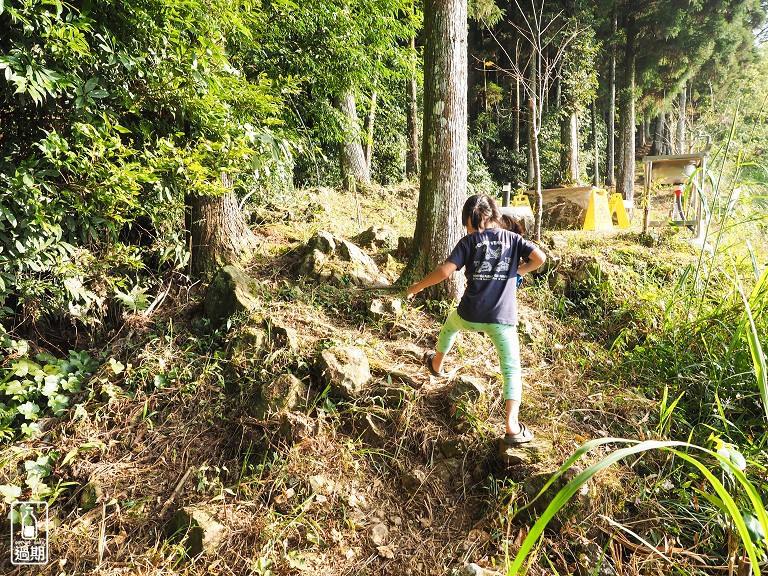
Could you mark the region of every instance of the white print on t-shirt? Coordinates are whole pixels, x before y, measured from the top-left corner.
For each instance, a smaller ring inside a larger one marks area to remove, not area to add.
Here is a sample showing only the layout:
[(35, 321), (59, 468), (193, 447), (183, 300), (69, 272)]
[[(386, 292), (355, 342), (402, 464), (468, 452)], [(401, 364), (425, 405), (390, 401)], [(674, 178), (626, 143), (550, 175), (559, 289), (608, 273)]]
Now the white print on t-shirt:
[(510, 266), (510, 258), (505, 258), (499, 262), (494, 269), (494, 273), (506, 272), (509, 270)]
[(491, 248), (489, 246), (486, 253), (486, 259), (490, 259), (499, 258), (501, 255), (501, 246), (500, 246), (495, 250)]
[(500, 258), (503, 251), (507, 246), (504, 242), (497, 240), (479, 242), (476, 247), (478, 255), (483, 259), (474, 260), (474, 272), (472, 276), (474, 280), (507, 280), (508, 275), (506, 274), (510, 268), (510, 258), (506, 258), (494, 264), (492, 261)]
[(487, 261), (483, 261), (478, 268), (477, 266), (475, 272), (477, 273), (481, 273), (490, 272), (493, 268), (490, 262)]

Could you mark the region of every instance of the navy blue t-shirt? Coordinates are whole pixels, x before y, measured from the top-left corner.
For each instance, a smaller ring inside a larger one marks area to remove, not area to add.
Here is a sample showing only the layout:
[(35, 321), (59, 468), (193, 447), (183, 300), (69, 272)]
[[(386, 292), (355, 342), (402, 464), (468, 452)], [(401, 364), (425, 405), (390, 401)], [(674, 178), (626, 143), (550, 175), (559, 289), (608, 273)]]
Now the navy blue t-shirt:
[(517, 325), (516, 282), (518, 265), (521, 259), (527, 259), (536, 246), (518, 234), (504, 229), (491, 228), (462, 237), (446, 261), (454, 263), (459, 270), (464, 267), (467, 280), (467, 286), (457, 310), (460, 317), (469, 322), (508, 324)]

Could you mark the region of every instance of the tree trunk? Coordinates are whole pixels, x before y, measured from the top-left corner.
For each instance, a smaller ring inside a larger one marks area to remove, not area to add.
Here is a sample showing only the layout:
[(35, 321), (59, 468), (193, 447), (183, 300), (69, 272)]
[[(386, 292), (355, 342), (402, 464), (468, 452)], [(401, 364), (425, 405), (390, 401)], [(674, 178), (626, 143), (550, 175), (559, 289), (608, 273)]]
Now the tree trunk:
[[(188, 200), (190, 218), (188, 222), (189, 230), (191, 257), (190, 268), (194, 276), (205, 276), (214, 272), (223, 265), (242, 262), (252, 255), (258, 241), (248, 226), (247, 222), (239, 206), (235, 192), (228, 192), (222, 195), (212, 197), (196, 195), (188, 196)], [(221, 174), (222, 184), (227, 188), (232, 188), (232, 181), (226, 173)]]
[(605, 180), (606, 186), (614, 186), (615, 158), (615, 126), (616, 104), (616, 48), (615, 39), (617, 31), (617, 24), (616, 7), (614, 2), (612, 13), (612, 36), (614, 40), (612, 44), (609, 68), (609, 97), (607, 115), (606, 163), (606, 173)]
[(411, 76), (407, 84), (407, 105), (406, 126), (408, 142), (408, 148), (406, 154), (406, 175), (409, 180), (416, 178), (419, 173), (419, 139), (418, 116), (418, 99), (416, 69), (416, 56), (415, 37), (410, 37), (411, 63), (412, 67)]
[[(527, 184), (532, 188), (535, 184), (536, 179), (535, 176), (536, 168), (534, 164), (539, 161), (538, 157), (534, 160), (534, 151), (531, 145), (532, 140), (530, 136), (531, 126), (538, 138), (538, 129), (536, 117), (537, 116), (535, 108), (532, 111), (529, 104), (528, 111), (529, 133), (528, 160), (528, 175)], [(537, 57), (535, 53), (531, 55), (531, 76), (530, 85), (534, 94), (540, 95), (537, 84)], [(538, 155), (538, 149), (535, 154)], [(535, 102), (533, 104), (539, 104)]]
[[(424, 8), (425, 20), (423, 142), (419, 200), (412, 255), (401, 279), (410, 282), (418, 279), (443, 263), (462, 235), (461, 211), (466, 198), (467, 160), (467, 0), (426, 0)], [(451, 297), (458, 300), (464, 290), (464, 276), (456, 272), (450, 278), (428, 290), (428, 297), (435, 298)]]
[(617, 191), (621, 193), (624, 199), (634, 201), (635, 157), (635, 98), (634, 94), (635, 86), (635, 23), (634, 18), (630, 17), (626, 30), (625, 73), (624, 85), (620, 97), (620, 125), (621, 155), (618, 172)]
[(664, 147), (665, 133), (665, 124), (664, 119), (665, 117), (663, 113), (659, 113), (655, 120), (654, 138), (651, 150), (651, 155), (664, 155), (665, 153)]
[(344, 141), (341, 146), (341, 174), (343, 182), (347, 186), (351, 184), (370, 185), (370, 174), (368, 170), (360, 136), (360, 126), (356, 110), (355, 98), (352, 90), (347, 90), (338, 102), (338, 106), (345, 118), (347, 124), (343, 127), (345, 134)]
[(687, 153), (687, 146), (685, 130), (686, 126), (687, 87), (688, 85), (684, 84), (679, 95), (679, 113), (677, 125), (677, 151), (679, 154), (683, 154)]
[(579, 160), (578, 117), (576, 112), (571, 112), (567, 117), (563, 119), (561, 126), (561, 143), (562, 147), (561, 162), (561, 166), (562, 174), (569, 184), (580, 185), (579, 165), (578, 164)]
[(371, 171), (373, 138), (374, 134), (374, 125), (377, 100), (377, 91), (374, 90), (371, 95), (371, 101), (368, 115), (366, 117), (365, 126), (366, 138), (364, 151), (365, 155), (366, 169), (370, 176)]
[[(521, 88), (519, 76), (515, 75), (515, 102), (513, 120), (513, 150), (518, 154), (520, 150), (520, 132), (521, 110), (521, 96), (520, 92)], [(515, 48), (515, 64), (519, 69), (519, 47), (520, 41), (517, 37)]]
[(533, 99), (529, 99), (529, 106), (530, 121), (529, 134), (529, 147), (533, 161), (533, 184), (535, 192), (536, 202), (534, 236), (536, 242), (541, 242), (543, 195), (542, 191), (539, 152), (536, 105)]
[(598, 115), (596, 99), (593, 99), (591, 106), (591, 126), (593, 142), (593, 159), (594, 163), (593, 168), (593, 185), (598, 188), (600, 179), (599, 174), (599, 141), (597, 131), (597, 113)]

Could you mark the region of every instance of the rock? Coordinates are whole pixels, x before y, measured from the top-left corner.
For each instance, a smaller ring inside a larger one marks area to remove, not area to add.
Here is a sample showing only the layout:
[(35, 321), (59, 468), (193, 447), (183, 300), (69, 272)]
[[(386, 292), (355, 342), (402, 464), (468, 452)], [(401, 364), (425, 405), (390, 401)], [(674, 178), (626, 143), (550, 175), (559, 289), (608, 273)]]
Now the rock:
[(322, 351), (318, 359), (318, 370), (323, 381), (330, 386), (332, 395), (345, 399), (354, 399), (360, 396), (365, 386), (371, 378), (371, 374), (368, 359), (364, 352), (358, 348), (338, 346)]
[(373, 226), (355, 237), (355, 241), (361, 246), (377, 249), (390, 249), (394, 247), (398, 239), (396, 231), (389, 227), (383, 226)]
[(205, 315), (215, 322), (221, 323), (234, 314), (240, 312), (251, 312), (258, 306), (259, 300), (255, 294), (259, 287), (259, 283), (235, 266), (225, 266), (216, 274), (207, 289), (204, 304)]
[(384, 318), (386, 315), (386, 311), (384, 301), (380, 299), (374, 299), (369, 307), (369, 311), (368, 315), (373, 319), (378, 320)]
[(271, 337), (270, 339), (275, 342), (278, 346), (286, 348), (292, 351), (298, 350), (300, 346), (300, 340), (297, 331), (290, 327), (284, 325), (272, 319), (266, 320), (265, 318), (264, 324)]
[(472, 403), (476, 402), (485, 395), (486, 391), (485, 383), (481, 379), (468, 376), (459, 376), (454, 386), (449, 393), (449, 400), (453, 403), (457, 403), (461, 401)]
[(378, 523), (371, 528), (371, 539), (374, 545), (379, 546), (383, 546), (386, 542), (389, 536), (389, 529), (386, 524), (382, 523)]
[(577, 568), (579, 576), (617, 576), (618, 572), (611, 558), (611, 554), (596, 542), (590, 541), (586, 541), (581, 543), (576, 547), (574, 552), (577, 559)]
[(84, 513), (93, 509), (103, 498), (103, 489), (99, 481), (91, 480), (83, 486), (79, 499), (80, 507)]
[(313, 250), (317, 250), (324, 254), (332, 254), (336, 249), (336, 241), (333, 235), (326, 231), (317, 231), (308, 242), (308, 246)]
[(501, 573), (495, 571), (487, 570), (474, 563), (470, 563), (462, 567), (454, 568), (451, 572), (451, 576), (501, 576)]
[(366, 442), (370, 444), (374, 444), (387, 438), (387, 429), (384, 427), (385, 423), (383, 422), (374, 415), (370, 413), (365, 413), (365, 415), (362, 419), (361, 425), (363, 429), (362, 435)]
[(231, 336), (229, 346), (229, 362), (227, 366), (227, 375), (231, 383), (229, 387), (236, 390), (238, 386), (243, 384), (241, 377), (254, 367), (256, 363), (260, 362), (262, 356), (267, 347), (268, 336), (264, 329), (259, 326), (247, 325), (240, 328)]
[[(591, 502), (589, 491), (590, 482), (587, 482), (579, 489), (549, 523), (548, 528), (558, 532), (568, 521), (578, 521), (585, 518), (590, 514)], [(528, 524), (533, 524), (552, 501), (559, 491), (582, 471), (578, 466), (573, 466), (561, 475), (542, 495), (537, 498), (531, 507), (522, 510), (515, 519)], [(553, 473), (539, 473), (526, 478), (523, 483), (523, 492), (527, 501), (531, 502), (542, 489), (550, 479)]]
[(394, 559), (395, 555), (395, 550), (393, 546), (389, 545), (390, 546), (377, 546), (377, 552), (380, 557), (388, 559)]
[(285, 412), (280, 414), (280, 424), (278, 433), (285, 441), (291, 444), (297, 444), (308, 438), (312, 438), (318, 436), (322, 431), (322, 421), (314, 419), (302, 413), (292, 412)]
[(553, 234), (548, 238), (547, 243), (548, 247), (552, 249), (561, 252), (565, 252), (568, 248), (568, 241), (563, 235), (559, 234)]
[(170, 539), (183, 542), (190, 556), (196, 556), (202, 553), (209, 555), (216, 555), (221, 544), (228, 536), (228, 528), (214, 520), (214, 515), (202, 505), (184, 506), (177, 511), (167, 526), (167, 533)]
[(323, 281), (343, 282), (347, 278), (356, 285), (366, 285), (381, 286), (389, 284), (380, 274), (375, 262), (361, 249), (351, 242), (334, 236), (324, 231), (319, 231), (310, 240), (307, 245), (307, 253), (299, 264), (297, 271), (301, 275)]
[(437, 447), (441, 455), (446, 458), (461, 458), (466, 451), (466, 445), (462, 440), (458, 438), (447, 440), (442, 440), (437, 443)]
[(437, 461), (434, 467), (434, 473), (441, 481), (447, 485), (453, 485), (458, 482), (460, 483), (463, 481), (461, 472), (462, 470), (462, 463), (459, 459), (453, 458), (447, 458)]
[(265, 420), (284, 411), (294, 411), (304, 406), (307, 395), (307, 388), (302, 381), (292, 374), (282, 374), (272, 381), (262, 386), (258, 399), (248, 412), (255, 418), (261, 420)]
[(337, 248), (336, 253), (342, 261), (349, 263), (349, 273), (352, 278), (353, 282), (359, 285), (371, 285), (379, 283), (379, 271), (374, 261), (364, 251), (354, 244), (346, 240), (340, 240)]
[(369, 317), (375, 320), (380, 320), (388, 316), (399, 316), (403, 313), (402, 300), (394, 298), (396, 299), (374, 299), (369, 307)]
[(518, 328), (518, 332), (522, 344), (529, 345), (542, 339), (545, 333), (545, 329), (531, 317), (528, 310), (521, 310), (520, 312)]
[(396, 256), (402, 260), (410, 256), (413, 248), (413, 237), (398, 237)]
[[(371, 404), (381, 406), (385, 408), (396, 409), (401, 408), (405, 403), (413, 400), (416, 394), (413, 388), (394, 385), (394, 381), (398, 378), (398, 374), (390, 374), (389, 376), (393, 381), (393, 385), (382, 385), (372, 389), (367, 395)], [(407, 378), (407, 375), (402, 376)]]
[(314, 249), (306, 255), (299, 265), (298, 272), (301, 275), (315, 278), (324, 281), (330, 279), (332, 272), (328, 259), (321, 251)]
[(409, 492), (414, 492), (422, 486), (426, 480), (427, 476), (425, 472), (417, 468), (410, 470), (406, 470), (402, 472), (400, 477), (402, 486)]
[(499, 456), (501, 461), (508, 465), (532, 464), (544, 460), (544, 456), (552, 451), (551, 443), (537, 436), (533, 441), (515, 446), (509, 445), (503, 442), (503, 438), (499, 440)]

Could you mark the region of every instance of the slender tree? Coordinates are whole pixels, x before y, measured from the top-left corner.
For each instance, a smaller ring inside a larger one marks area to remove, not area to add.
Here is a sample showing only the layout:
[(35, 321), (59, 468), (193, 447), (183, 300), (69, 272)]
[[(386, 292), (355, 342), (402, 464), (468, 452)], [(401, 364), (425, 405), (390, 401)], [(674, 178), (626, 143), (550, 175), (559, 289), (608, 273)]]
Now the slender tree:
[(616, 107), (616, 77), (617, 47), (616, 43), (617, 25), (617, 14), (616, 3), (614, 2), (611, 9), (611, 36), (608, 79), (608, 103), (606, 108), (607, 128), (606, 144), (605, 181), (607, 186), (614, 186), (615, 161), (615, 144), (616, 136), (615, 129)]
[(616, 188), (617, 192), (621, 193), (623, 198), (630, 201), (634, 199), (635, 159), (635, 74), (636, 70), (635, 61), (635, 45), (637, 30), (635, 14), (630, 14), (625, 25), (624, 69), (622, 90), (619, 95), (620, 158)]
[(530, 51), (530, 59), (526, 71), (517, 60), (512, 58), (498, 39), (494, 36), (499, 47), (512, 67), (508, 69), (496, 66), (499, 71), (512, 75), (518, 80), (528, 98), (529, 126), (529, 185), (534, 187), (536, 198), (535, 225), (534, 236), (536, 241), (541, 241), (541, 221), (542, 197), (540, 159), (538, 156), (542, 119), (546, 106), (545, 102), (553, 80), (558, 78), (564, 56), (570, 44), (581, 32), (577, 22), (564, 19), (562, 11), (552, 14), (545, 11), (545, 1), (531, 0), (530, 12), (515, 0), (515, 6), (522, 23), (510, 22)]
[(344, 91), (342, 97), (336, 101), (344, 121), (342, 128), (343, 136), (340, 146), (340, 164), (342, 179), (345, 185), (350, 186), (357, 184), (369, 185), (371, 181), (368, 165), (362, 143), (362, 132), (356, 109), (356, 102), (353, 90), (349, 89)]

